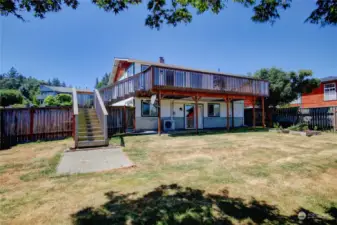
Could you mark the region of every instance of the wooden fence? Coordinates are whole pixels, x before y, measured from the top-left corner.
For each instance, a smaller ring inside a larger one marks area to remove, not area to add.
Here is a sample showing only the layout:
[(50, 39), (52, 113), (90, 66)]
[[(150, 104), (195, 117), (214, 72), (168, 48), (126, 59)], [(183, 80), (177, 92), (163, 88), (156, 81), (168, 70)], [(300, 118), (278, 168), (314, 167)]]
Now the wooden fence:
[(73, 112), (71, 107), (47, 107), (45, 108), (22, 108), (0, 109), (0, 149), (6, 149), (18, 143), (40, 140), (51, 140), (60, 139), (72, 136), (72, 118)]
[[(288, 127), (300, 123), (306, 123), (309, 127), (309, 129), (327, 130), (331, 130), (336, 129), (336, 111), (337, 107), (308, 108), (290, 107), (292, 108), (284, 108), (276, 109), (272, 114), (272, 124), (279, 123), (283, 127)], [(252, 109), (245, 109), (245, 124), (252, 127)], [(258, 126), (262, 125), (262, 114), (261, 109), (256, 109), (256, 125)], [(269, 122), (268, 119), (271, 118), (266, 115), (266, 123), (268, 126)]]
[(108, 136), (110, 137), (115, 134), (121, 133), (125, 133), (131, 130), (135, 130), (135, 108), (133, 107), (119, 106), (108, 106), (106, 107), (108, 114), (108, 120), (107, 118), (108, 124)]

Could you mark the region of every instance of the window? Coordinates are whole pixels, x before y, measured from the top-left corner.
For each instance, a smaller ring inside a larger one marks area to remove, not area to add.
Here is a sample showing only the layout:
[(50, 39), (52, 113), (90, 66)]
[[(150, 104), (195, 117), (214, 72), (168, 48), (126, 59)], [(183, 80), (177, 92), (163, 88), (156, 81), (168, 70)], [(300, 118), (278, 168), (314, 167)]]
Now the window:
[(142, 63), (141, 67), (141, 71), (145, 71), (149, 66), (150, 65), (143, 65)]
[(336, 87), (335, 83), (327, 83), (329, 84), (324, 84), (324, 101), (335, 100), (336, 100)]
[(202, 88), (202, 74), (198, 73), (191, 73), (191, 87), (194, 88)]
[(175, 71), (176, 75), (175, 77), (176, 81), (175, 80), (176, 84), (175, 85), (179, 87), (185, 87), (185, 83), (186, 83), (185, 81), (186, 77), (186, 73), (182, 71), (177, 71), (179, 70)]
[(214, 75), (213, 78), (213, 88), (216, 90), (225, 90), (226, 86), (226, 82), (225, 79), (226, 77), (219, 75)]
[(153, 105), (151, 104), (150, 100), (143, 100), (142, 103), (141, 107), (141, 111), (142, 117), (153, 117), (157, 116), (158, 112), (157, 113), (157, 108)]
[(166, 70), (165, 83), (167, 86), (174, 86), (174, 71), (170, 70)]
[(126, 71), (126, 76), (129, 77), (134, 75), (134, 67), (135, 69), (134, 64), (133, 62), (128, 68)]
[(208, 117), (220, 117), (220, 104), (208, 104)]

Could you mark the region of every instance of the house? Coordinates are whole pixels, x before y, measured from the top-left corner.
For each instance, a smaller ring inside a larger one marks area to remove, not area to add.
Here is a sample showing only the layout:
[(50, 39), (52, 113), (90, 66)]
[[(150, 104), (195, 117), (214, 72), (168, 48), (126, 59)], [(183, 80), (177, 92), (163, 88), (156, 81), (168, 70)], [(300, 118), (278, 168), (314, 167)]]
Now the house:
[(320, 86), (314, 89), (309, 93), (305, 94), (302, 94), (299, 98), (294, 101), (290, 103), (290, 106), (295, 107), (308, 108), (329, 107), (333, 106), (337, 106), (336, 83), (337, 85), (337, 76), (329, 76), (331, 77), (326, 77), (321, 79), (321, 81)]
[[(38, 100), (40, 104), (42, 104), (47, 96), (55, 96), (58, 94), (68, 94), (72, 95), (72, 88), (55, 86), (41, 85), (40, 86), (40, 95), (37, 96), (37, 100)], [(82, 95), (79, 95), (83, 98), (92, 98), (93, 92), (93, 91), (86, 89), (76, 89), (78, 93), (82, 93)], [(88, 96), (85, 95), (88, 94)]]
[(119, 107), (124, 106), (132, 106), (135, 108), (134, 119), (134, 129), (137, 131), (152, 130), (156, 130), (160, 133), (162, 129), (166, 130), (205, 129), (215, 128), (224, 129), (229, 129), (232, 127), (239, 127), (244, 125), (244, 100), (249, 99), (253, 102), (259, 98), (264, 102), (264, 98), (269, 96), (269, 85), (268, 81), (232, 74), (208, 71), (166, 64), (163, 57), (160, 57), (159, 62), (152, 62), (140, 60), (124, 58), (115, 58), (109, 85), (99, 90), (105, 104), (106, 105)]

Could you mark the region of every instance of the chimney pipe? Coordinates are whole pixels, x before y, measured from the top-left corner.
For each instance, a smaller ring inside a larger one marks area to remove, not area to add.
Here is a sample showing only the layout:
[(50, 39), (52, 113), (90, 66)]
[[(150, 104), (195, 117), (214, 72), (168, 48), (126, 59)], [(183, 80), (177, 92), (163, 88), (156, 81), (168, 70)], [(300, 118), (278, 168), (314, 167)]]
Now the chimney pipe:
[(159, 62), (161, 63), (165, 63), (164, 57), (159, 57)]

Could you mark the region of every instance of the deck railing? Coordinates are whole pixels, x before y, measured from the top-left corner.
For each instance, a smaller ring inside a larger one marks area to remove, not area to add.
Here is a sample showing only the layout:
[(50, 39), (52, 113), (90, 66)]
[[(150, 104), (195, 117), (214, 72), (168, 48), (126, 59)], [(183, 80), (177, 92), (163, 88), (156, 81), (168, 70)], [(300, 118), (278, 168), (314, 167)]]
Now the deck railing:
[(104, 134), (104, 139), (106, 143), (107, 146), (108, 144), (108, 131), (107, 120), (108, 114), (100, 94), (97, 89), (95, 89), (94, 96), (94, 105), (97, 115), (98, 118), (100, 122), (101, 128)]
[(101, 96), (103, 96), (103, 98), (104, 102), (108, 102), (112, 100), (117, 100), (129, 97), (134, 95), (136, 91), (146, 91), (151, 90), (152, 86), (152, 68), (149, 68), (144, 71), (133, 76), (120, 81), (106, 87), (102, 89), (100, 89)]
[(144, 71), (133, 76), (117, 82), (102, 89), (100, 89), (100, 92), (103, 97), (104, 102), (114, 101), (134, 96), (137, 91), (150, 91), (154, 89), (162, 89), (186, 91), (192, 91), (209, 92), (256, 96), (262, 96), (266, 97), (269, 96), (269, 85), (268, 81), (245, 77), (198, 72), (186, 70), (161, 67), (156, 66), (152, 66)]
[(91, 108), (93, 105), (94, 94), (92, 93), (77, 93), (77, 95), (78, 107), (83, 108)]
[(160, 67), (154, 67), (154, 87), (160, 89), (195, 90), (215, 92), (223, 93), (238, 94), (252, 95), (259, 96), (269, 96), (269, 85), (267, 81), (254, 79), (249, 77), (229, 76), (217, 74), (205, 73), (175, 69)]

